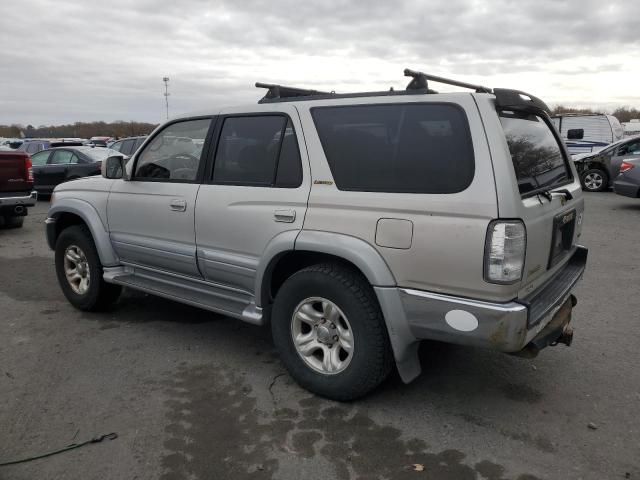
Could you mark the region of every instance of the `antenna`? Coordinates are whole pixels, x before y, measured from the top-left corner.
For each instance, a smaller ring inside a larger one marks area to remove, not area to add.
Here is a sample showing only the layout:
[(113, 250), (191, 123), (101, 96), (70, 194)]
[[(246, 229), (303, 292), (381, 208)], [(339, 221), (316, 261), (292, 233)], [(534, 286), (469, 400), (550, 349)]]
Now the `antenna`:
[(168, 90), (169, 77), (163, 77), (163, 81), (165, 85), (165, 92), (163, 95), (165, 96), (166, 110), (166, 117), (168, 120), (169, 116), (169, 109), (168, 98), (170, 94)]

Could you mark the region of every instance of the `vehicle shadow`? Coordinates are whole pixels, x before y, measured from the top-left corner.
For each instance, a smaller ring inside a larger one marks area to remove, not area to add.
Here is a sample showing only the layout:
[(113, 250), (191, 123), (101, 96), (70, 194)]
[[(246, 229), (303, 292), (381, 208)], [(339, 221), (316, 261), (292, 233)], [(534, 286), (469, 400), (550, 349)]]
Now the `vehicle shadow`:
[[(129, 323), (151, 336), (162, 335), (174, 345), (198, 345), (193, 349), (170, 350), (166, 355), (176, 355), (178, 368), (168, 372), (155, 388), (166, 398), (166, 455), (162, 457), (163, 480), (193, 476), (202, 478), (215, 472), (214, 478), (231, 478), (236, 465), (254, 465), (257, 478), (269, 478), (279, 471), (282, 460), (274, 460), (273, 452), (332, 464), (338, 478), (349, 479), (351, 470), (361, 477), (413, 478), (412, 464), (422, 465), (439, 479), (505, 478), (506, 467), (488, 460), (469, 462), (468, 452), (439, 446), (437, 439), (450, 434), (453, 425), (459, 431), (486, 430), (544, 453), (554, 453), (557, 447), (543, 433), (520, 429), (511, 422), (510, 410), (529, 409), (543, 400), (544, 394), (537, 390), (530, 362), (494, 352), (433, 342), (423, 342), (419, 354), (423, 372), (415, 381), (406, 386), (395, 372), (375, 391), (356, 402), (340, 403), (309, 394), (295, 383), (278, 360), (268, 326), (260, 327), (175, 302), (127, 289), (111, 314), (86, 314), (88, 318), (104, 322), (105, 329), (114, 324)], [(212, 433), (223, 428), (225, 441), (211, 444)], [(519, 479), (536, 480), (535, 476), (518, 472)], [(224, 462), (212, 462), (212, 457), (229, 459)], [(197, 357), (190, 356), (192, 351), (199, 352)]]

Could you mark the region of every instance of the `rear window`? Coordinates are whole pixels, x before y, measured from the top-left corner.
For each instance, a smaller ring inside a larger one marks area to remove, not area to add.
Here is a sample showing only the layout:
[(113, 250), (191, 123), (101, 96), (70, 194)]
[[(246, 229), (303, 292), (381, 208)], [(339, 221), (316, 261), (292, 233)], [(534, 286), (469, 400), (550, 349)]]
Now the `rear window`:
[(524, 195), (533, 192), (553, 188), (568, 181), (570, 177), (569, 170), (560, 147), (548, 124), (540, 116), (529, 114), (517, 114), (513, 112), (500, 112), (500, 118), (512, 159), (520, 193)]
[(413, 104), (366, 105), (342, 107), (319, 107), (312, 109), (312, 115), (336, 184), (339, 190), (438, 194), (457, 193), (467, 188), (473, 179), (475, 166), (472, 143), (467, 119), (463, 110), (457, 106), (449, 104)]

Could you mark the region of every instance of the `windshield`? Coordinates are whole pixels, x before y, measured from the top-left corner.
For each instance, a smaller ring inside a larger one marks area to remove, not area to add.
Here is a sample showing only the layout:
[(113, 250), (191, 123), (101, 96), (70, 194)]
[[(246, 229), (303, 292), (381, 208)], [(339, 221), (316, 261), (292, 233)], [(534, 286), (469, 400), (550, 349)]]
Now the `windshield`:
[(548, 124), (540, 116), (529, 114), (522, 114), (504, 111), (500, 113), (500, 120), (504, 130), (518, 182), (519, 191), (523, 195), (537, 191), (553, 188), (568, 181), (570, 174), (561, 149)]

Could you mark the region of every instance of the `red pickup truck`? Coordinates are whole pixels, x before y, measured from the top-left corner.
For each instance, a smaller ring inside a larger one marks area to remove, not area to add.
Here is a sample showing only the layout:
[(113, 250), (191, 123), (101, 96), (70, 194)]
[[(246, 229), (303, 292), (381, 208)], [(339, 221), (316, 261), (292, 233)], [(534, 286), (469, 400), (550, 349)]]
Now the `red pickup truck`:
[(27, 207), (36, 205), (37, 193), (33, 188), (34, 180), (31, 159), (27, 153), (18, 151), (0, 151), (0, 227), (18, 228), (22, 226), (24, 218), (27, 214)]

